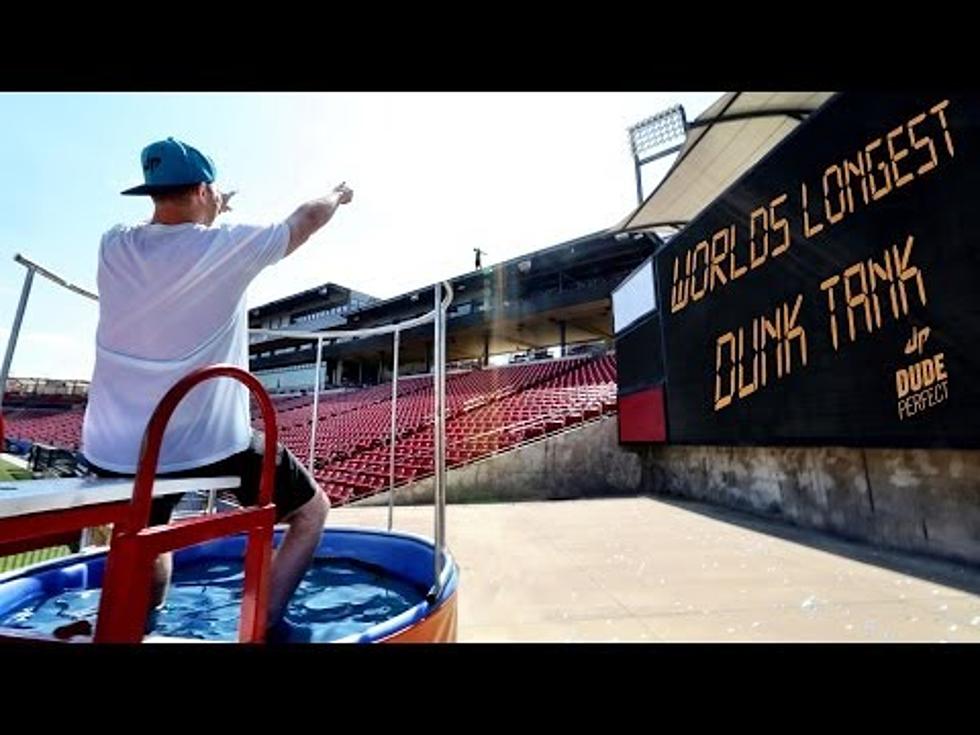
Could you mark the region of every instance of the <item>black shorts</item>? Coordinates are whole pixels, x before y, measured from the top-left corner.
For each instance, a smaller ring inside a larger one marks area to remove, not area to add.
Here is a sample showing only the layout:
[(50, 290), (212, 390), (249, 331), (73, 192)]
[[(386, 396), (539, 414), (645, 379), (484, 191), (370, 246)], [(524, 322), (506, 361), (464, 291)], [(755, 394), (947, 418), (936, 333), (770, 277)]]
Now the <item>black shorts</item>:
[[(237, 476), (241, 478), (241, 486), (231, 491), (243, 506), (256, 504), (258, 497), (264, 447), (264, 433), (253, 430), (251, 446), (247, 449), (217, 462), (196, 468), (176, 472), (157, 474), (157, 478), (172, 479), (199, 477)], [(280, 444), (277, 451), (273, 498), (276, 508), (276, 518), (278, 522), (305, 504), (320, 491), (315, 481), (292, 453)], [(173, 511), (183, 495), (174, 494), (154, 499), (152, 503), (149, 526), (168, 524)], [(136, 473), (120, 473), (103, 469), (87, 461), (93, 473), (104, 478), (132, 478)]]

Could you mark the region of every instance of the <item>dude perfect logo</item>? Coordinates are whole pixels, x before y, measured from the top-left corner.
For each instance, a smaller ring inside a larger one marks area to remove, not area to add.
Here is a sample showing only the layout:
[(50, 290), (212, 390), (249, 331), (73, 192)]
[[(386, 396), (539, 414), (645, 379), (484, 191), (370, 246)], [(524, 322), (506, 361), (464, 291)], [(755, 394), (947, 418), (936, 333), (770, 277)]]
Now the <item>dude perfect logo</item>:
[(944, 362), (946, 356), (941, 352), (926, 356), (925, 348), (930, 332), (929, 326), (921, 329), (913, 327), (912, 335), (904, 349), (904, 354), (914, 360), (910, 365), (898, 369), (895, 374), (895, 382), (898, 401), (897, 408), (900, 421), (909, 418), (947, 400), (948, 396), (948, 378)]

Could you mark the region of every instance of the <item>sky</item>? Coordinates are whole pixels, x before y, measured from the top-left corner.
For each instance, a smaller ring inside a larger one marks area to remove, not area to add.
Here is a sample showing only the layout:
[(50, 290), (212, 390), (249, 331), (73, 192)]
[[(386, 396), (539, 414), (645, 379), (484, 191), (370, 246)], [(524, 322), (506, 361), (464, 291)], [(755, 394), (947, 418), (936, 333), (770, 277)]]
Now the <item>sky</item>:
[[(354, 190), (354, 200), (297, 252), (259, 275), (247, 293), (251, 307), (330, 281), (383, 299), (473, 270), (475, 248), (483, 249), (486, 266), (616, 225), (636, 207), (634, 168), (628, 144), (627, 127), (674, 104), (683, 104), (689, 121), (702, 112), (721, 92), (617, 93), (399, 93), (58, 93), (0, 94), (0, 343), (6, 346), (26, 270), (12, 259), (17, 252), (87, 290), (94, 291), (100, 235), (116, 224), (146, 221), (153, 214), (149, 198), (119, 196), (121, 190), (143, 182), (138, 154), (147, 143), (172, 136), (195, 146), (215, 160), (219, 188), (238, 191), (220, 222), (270, 223), (283, 220), (302, 202), (325, 195), (342, 180)], [(10, 373), (14, 377), (91, 378), (98, 305), (36, 276)], [(649, 194), (672, 163), (673, 155), (644, 167), (644, 194)]]

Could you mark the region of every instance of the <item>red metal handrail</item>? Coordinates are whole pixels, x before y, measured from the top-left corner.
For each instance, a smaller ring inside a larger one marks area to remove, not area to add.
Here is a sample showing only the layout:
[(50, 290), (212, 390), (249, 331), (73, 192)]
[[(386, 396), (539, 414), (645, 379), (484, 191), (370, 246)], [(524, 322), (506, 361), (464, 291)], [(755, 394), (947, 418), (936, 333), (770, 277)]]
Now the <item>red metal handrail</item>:
[[(195, 370), (180, 380), (165, 394), (151, 417), (144, 434), (129, 511), (115, 524), (106, 565), (95, 637), (96, 642), (138, 642), (142, 639), (150, 601), (152, 568), (158, 554), (234, 533), (248, 532), (239, 642), (263, 642), (265, 633), (275, 509), (272, 499), (278, 435), (274, 407), (264, 388), (254, 376), (232, 365), (215, 365)], [(147, 528), (151, 508), (152, 490), (165, 428), (178, 404), (189, 391), (203, 381), (219, 377), (233, 378), (246, 385), (261, 407), (265, 436), (264, 452), (258, 505), (213, 516), (180, 520), (165, 526)]]

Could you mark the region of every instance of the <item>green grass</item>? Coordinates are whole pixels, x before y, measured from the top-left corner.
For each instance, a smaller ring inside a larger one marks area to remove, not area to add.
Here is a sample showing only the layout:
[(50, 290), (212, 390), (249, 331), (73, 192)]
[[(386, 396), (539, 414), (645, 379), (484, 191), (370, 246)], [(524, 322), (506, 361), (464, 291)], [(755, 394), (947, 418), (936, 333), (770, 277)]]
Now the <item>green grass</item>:
[[(0, 558), (0, 573), (9, 571), (51, 559), (65, 556), (72, 553), (67, 545), (32, 550)], [(11, 463), (0, 459), (0, 482), (7, 482), (21, 480), (29, 480), (33, 479), (30, 471), (22, 469)]]
[(28, 480), (33, 479), (30, 471), (19, 467), (9, 462), (0, 459), (0, 482), (7, 481)]

